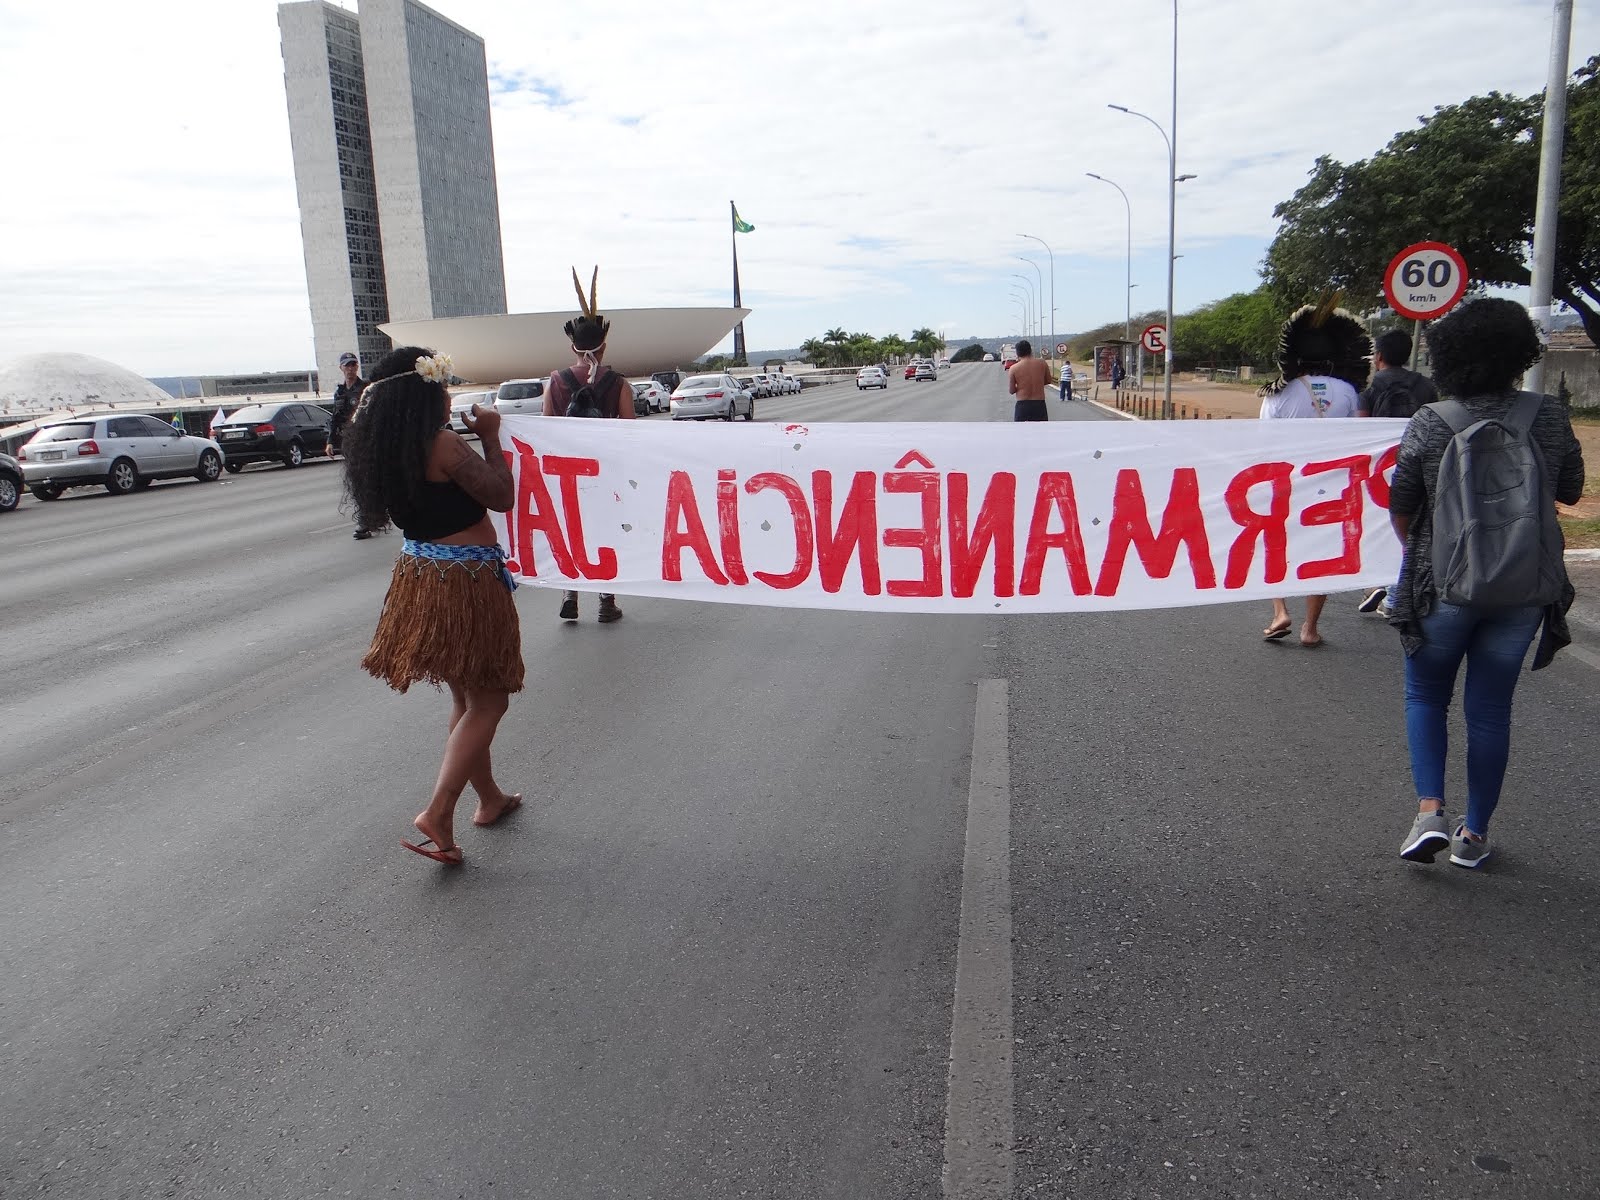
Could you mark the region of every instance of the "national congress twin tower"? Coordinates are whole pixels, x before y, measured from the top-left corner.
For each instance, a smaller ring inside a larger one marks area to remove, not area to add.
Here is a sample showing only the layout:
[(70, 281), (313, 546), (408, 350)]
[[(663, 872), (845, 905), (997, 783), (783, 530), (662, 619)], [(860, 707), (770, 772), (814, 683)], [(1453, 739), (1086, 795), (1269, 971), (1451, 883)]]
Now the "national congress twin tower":
[(365, 371), (389, 348), (389, 339), (376, 328), (382, 322), (505, 313), (506, 298), (484, 42), (481, 38), (414, 0), (361, 0), (356, 14), (323, 0), (307, 0), (278, 7), (292, 145), (319, 378), (335, 381), (339, 352), (356, 349)]

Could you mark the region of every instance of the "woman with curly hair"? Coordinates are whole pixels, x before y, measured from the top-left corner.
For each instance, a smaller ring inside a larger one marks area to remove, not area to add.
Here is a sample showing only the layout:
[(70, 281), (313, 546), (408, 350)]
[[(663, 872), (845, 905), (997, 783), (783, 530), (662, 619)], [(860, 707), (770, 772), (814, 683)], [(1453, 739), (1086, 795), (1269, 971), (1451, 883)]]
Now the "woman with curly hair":
[[(1433, 520), (1442, 458), (1457, 432), (1436, 405), (1412, 415), (1403, 437), (1391, 487), (1391, 522), (1406, 547), (1401, 574), (1391, 605), (1390, 623), (1399, 629), (1405, 654), (1405, 716), (1418, 813), (1400, 851), (1405, 860), (1428, 862), (1448, 847), (1452, 864), (1474, 869), (1489, 857), (1488, 827), (1498, 802), (1509, 755), (1512, 698), (1526, 653), (1542, 624), (1543, 634), (1532, 668), (1543, 668), (1570, 639), (1565, 616), (1574, 596), (1562, 559), (1559, 526), (1539, 568), (1555, 578), (1556, 601), (1542, 605), (1534, 595), (1522, 606), (1487, 608), (1450, 604), (1441, 599), (1434, 574)], [(1453, 410), (1457, 427), (1491, 419), (1509, 427), (1525, 428), (1543, 461), (1546, 503), (1574, 503), (1582, 494), (1585, 464), (1567, 412), (1558, 398), (1517, 392), (1517, 382), (1543, 352), (1537, 333), (1523, 306), (1507, 299), (1483, 299), (1464, 305), (1427, 331), (1435, 382), (1449, 402), (1459, 402), (1467, 411)], [(1461, 662), (1467, 663), (1463, 705), (1467, 729), (1467, 804), (1464, 817), (1452, 826), (1445, 812), (1444, 780), (1447, 749), (1447, 714)]]
[(430, 804), (413, 822), (424, 840), (401, 842), (408, 849), (447, 865), (460, 865), (464, 856), (453, 835), (454, 808), (468, 782), (479, 797), (473, 824), (491, 826), (521, 805), (521, 795), (504, 793), (492, 775), (490, 747), (510, 694), (522, 690), (524, 673), (513, 587), (488, 509), (507, 512), (515, 501), (512, 476), (499, 447), (500, 414), (475, 405), (463, 419), (485, 450), (482, 458), (450, 428), (449, 359), (419, 347), (401, 347), (388, 354), (373, 370), (361, 410), (344, 436), (346, 494), (361, 528), (378, 531), (395, 524), (406, 537), (363, 668), (402, 694), (417, 681), (448, 688), (453, 699), (445, 751)]

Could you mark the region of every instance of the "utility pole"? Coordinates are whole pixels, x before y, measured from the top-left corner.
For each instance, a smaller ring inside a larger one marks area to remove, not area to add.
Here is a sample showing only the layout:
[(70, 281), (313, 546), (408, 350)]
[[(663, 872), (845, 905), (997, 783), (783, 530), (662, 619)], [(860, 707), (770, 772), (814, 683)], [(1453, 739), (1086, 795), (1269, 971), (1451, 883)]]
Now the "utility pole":
[[(1546, 346), (1550, 340), (1555, 257), (1560, 194), (1573, 0), (1555, 0), (1549, 70), (1545, 95), (1544, 118), (1534, 232), (1529, 312)], [(1527, 391), (1540, 392), (1544, 390), (1543, 360), (1530, 367), (1523, 384)]]

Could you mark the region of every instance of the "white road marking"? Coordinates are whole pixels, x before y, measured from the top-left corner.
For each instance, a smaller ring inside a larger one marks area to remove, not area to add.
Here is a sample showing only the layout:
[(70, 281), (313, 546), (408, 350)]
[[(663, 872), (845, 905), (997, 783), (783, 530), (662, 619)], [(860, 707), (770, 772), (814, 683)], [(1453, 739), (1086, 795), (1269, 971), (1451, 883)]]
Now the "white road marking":
[(943, 1195), (952, 1200), (1010, 1200), (1012, 1193), (1013, 1127), (1013, 1052), (1010, 850), (1010, 801), (1008, 683), (1004, 680), (981, 680), (975, 710), (947, 1097)]
[(1573, 644), (1564, 648), (1563, 653), (1574, 655), (1592, 668), (1600, 669), (1600, 655), (1584, 647)]

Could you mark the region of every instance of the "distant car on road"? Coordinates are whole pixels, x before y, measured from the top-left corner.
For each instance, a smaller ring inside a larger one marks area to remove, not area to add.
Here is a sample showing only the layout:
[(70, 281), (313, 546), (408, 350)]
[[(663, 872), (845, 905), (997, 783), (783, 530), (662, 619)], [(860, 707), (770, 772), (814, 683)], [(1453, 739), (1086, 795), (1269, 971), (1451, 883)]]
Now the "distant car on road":
[(296, 402), (252, 405), (240, 409), (212, 427), (212, 432), (225, 456), (227, 471), (235, 474), (250, 462), (277, 460), (288, 468), (298, 467), (308, 457), (326, 455), (332, 414), (318, 405)]
[(865, 390), (869, 388), (888, 389), (888, 377), (880, 367), (874, 366), (862, 367), (858, 372), (856, 380), (858, 390)]
[(991, 353), (984, 353), (982, 361), (987, 363), (991, 363), (996, 361), (995, 355)]
[(148, 486), (153, 480), (189, 476), (207, 483), (221, 477), (224, 459), (219, 444), (211, 440), (178, 433), (171, 424), (146, 415), (120, 414), (66, 421), (39, 428), (18, 454), (26, 487), (40, 500), (56, 500), (68, 487), (103, 486), (113, 494), (124, 495)]
[(487, 408), (493, 406), (496, 394), (492, 391), (477, 391), (457, 394), (451, 398), (450, 426), (456, 433), (464, 435), (469, 433), (463, 414), (468, 414), (474, 404)]
[(670, 392), (653, 378), (629, 382), (634, 393), (635, 415), (663, 412), (670, 406)]
[(716, 418), (732, 421), (741, 411), (746, 421), (754, 420), (754, 395), (740, 385), (738, 381), (728, 374), (712, 374), (688, 377), (682, 381), (672, 395), (670, 404), (672, 420), (702, 420)]
[(25, 484), (21, 466), (17, 459), (9, 455), (0, 454), (0, 512), (9, 512), (17, 507)]
[(524, 378), (505, 381), (499, 385), (493, 400), (494, 407), (503, 415), (542, 415), (544, 408), (544, 395), (547, 381), (542, 378)]
[(918, 381), (937, 381), (937, 370), (933, 362), (925, 360), (914, 365), (914, 379)]

